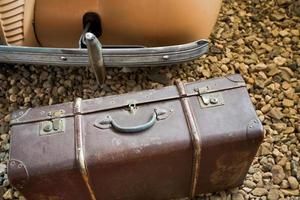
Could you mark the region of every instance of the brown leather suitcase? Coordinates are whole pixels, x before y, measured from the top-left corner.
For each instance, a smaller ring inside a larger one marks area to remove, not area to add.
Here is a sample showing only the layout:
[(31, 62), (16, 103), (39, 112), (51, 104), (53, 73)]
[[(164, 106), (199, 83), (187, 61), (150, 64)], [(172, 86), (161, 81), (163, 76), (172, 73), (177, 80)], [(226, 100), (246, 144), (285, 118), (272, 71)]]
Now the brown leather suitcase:
[(67, 103), (56, 105), (19, 111), (12, 114), (11, 129), (11, 141), (10, 160), (8, 166), (8, 174), (12, 185), (18, 189), (30, 200), (72, 200), (99, 199), (103, 200), (120, 199), (124, 200), (147, 199), (174, 199), (184, 197), (194, 197), (199, 194), (231, 188), (242, 184), (244, 178), (263, 138), (263, 129), (250, 100), (244, 81), (240, 75), (231, 76), (186, 84), (178, 83), (177, 87), (172, 86), (157, 90), (152, 90), (87, 100), (78, 99), (73, 103)]

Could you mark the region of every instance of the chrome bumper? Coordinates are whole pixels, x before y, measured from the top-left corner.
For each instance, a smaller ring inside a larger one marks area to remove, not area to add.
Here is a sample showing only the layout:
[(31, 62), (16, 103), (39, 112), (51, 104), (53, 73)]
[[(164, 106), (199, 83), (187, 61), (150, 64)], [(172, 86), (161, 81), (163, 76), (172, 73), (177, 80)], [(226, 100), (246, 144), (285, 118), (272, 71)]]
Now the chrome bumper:
[[(201, 40), (181, 45), (148, 48), (144, 47), (102, 47), (97, 39), (88, 41), (88, 49), (57, 48), (27, 47), (8, 46), (0, 45), (0, 63), (12, 63), (16, 64), (19, 63), (24, 64), (43, 65), (66, 66), (92, 66), (97, 64), (93, 55), (98, 54), (97, 59), (102, 58), (102, 67), (144, 67), (163, 66), (181, 63), (194, 60), (208, 51), (208, 40)], [(94, 69), (98, 67), (100, 66), (93, 66)], [(103, 81), (99, 80), (97, 81), (101, 82)]]

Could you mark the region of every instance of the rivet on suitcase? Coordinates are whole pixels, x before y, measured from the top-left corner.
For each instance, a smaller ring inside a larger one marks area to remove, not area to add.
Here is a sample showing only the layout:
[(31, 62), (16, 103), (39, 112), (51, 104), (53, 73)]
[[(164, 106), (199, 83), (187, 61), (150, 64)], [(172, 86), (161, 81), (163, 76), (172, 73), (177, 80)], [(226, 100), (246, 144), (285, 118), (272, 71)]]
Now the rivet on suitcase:
[(11, 183), (18, 189), (30, 200), (53, 199), (58, 200), (105, 199), (172, 199), (184, 197), (194, 197), (199, 194), (231, 188), (242, 184), (244, 178), (263, 138), (263, 129), (250, 100), (244, 81), (240, 75), (232, 75), (226, 77), (186, 84), (178, 83), (177, 87), (172, 86), (157, 90), (152, 90), (87, 100), (78, 99), (73, 103), (68, 103), (19, 111), (13, 114), (11, 124), (11, 146), (8, 173)]

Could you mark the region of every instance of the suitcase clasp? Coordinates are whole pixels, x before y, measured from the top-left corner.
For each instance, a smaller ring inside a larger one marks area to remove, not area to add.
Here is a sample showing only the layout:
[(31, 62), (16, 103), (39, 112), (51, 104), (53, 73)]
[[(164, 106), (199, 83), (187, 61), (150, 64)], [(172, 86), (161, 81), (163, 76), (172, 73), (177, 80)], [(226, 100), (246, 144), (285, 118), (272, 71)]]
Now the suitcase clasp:
[(48, 113), (48, 116), (54, 119), (52, 119), (45, 121), (41, 122), (40, 125), (40, 132), (39, 130), (40, 136), (56, 134), (62, 132), (64, 132), (65, 128), (65, 120), (64, 118), (60, 118), (64, 115), (65, 111), (63, 110), (59, 110), (57, 111), (52, 111)]
[(208, 88), (199, 88), (198, 92), (200, 97), (199, 99), (201, 107), (203, 108), (207, 108), (212, 107), (221, 106), (225, 104), (223, 96), (221, 92), (207, 93), (203, 92), (205, 91), (207, 92), (209, 91)]
[(56, 134), (62, 132), (64, 132), (65, 128), (65, 119), (61, 118), (57, 119), (54, 119), (46, 121), (41, 122), (40, 127), (40, 136)]

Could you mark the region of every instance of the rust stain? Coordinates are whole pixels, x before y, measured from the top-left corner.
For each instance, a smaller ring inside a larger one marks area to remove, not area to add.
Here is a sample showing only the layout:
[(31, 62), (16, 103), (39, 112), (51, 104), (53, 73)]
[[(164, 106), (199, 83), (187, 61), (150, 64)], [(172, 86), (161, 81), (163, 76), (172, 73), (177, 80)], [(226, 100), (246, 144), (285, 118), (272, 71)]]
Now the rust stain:
[(89, 191), (91, 199), (94, 200), (96, 200), (96, 198), (93, 190), (90, 184), (89, 183), (89, 179), (87, 175), (82, 174), (83, 179)]
[(224, 185), (225, 182), (227, 186), (228, 185), (232, 185), (237, 184), (244, 174), (244, 172), (248, 166), (248, 159), (251, 153), (247, 152), (236, 152), (230, 155), (231, 156), (224, 154), (226, 155), (221, 156), (216, 162), (216, 166), (214, 171), (210, 178), (210, 182), (214, 185)]

